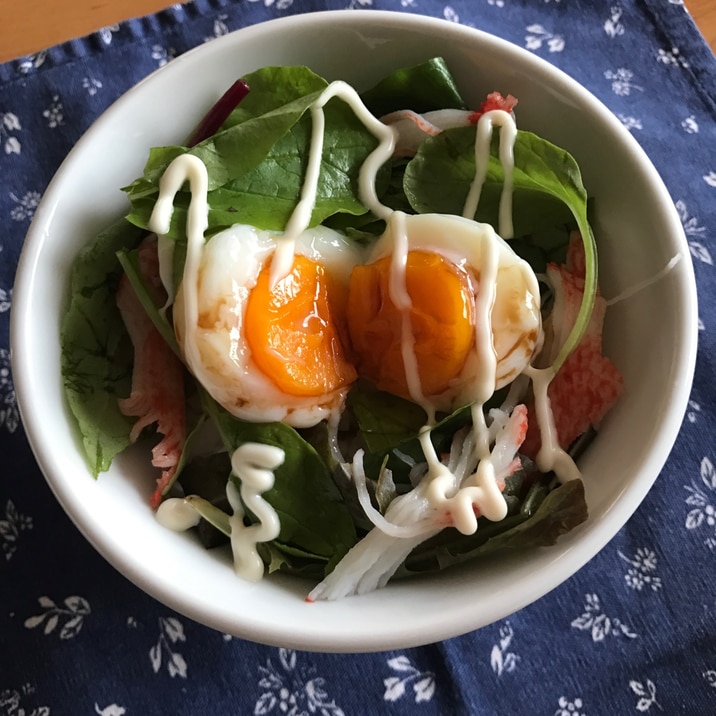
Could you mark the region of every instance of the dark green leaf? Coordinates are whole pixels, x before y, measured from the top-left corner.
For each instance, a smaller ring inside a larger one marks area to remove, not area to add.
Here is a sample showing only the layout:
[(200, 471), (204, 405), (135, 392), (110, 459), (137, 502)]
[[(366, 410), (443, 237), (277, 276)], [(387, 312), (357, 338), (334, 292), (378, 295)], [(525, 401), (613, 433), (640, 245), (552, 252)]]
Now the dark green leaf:
[(314, 448), (292, 428), (282, 423), (249, 423), (231, 416), (206, 395), (204, 405), (216, 424), (227, 449), (230, 453), (244, 443), (253, 442), (280, 447), (285, 453), (285, 462), (276, 469), (274, 487), (263, 496), (279, 515), (282, 531), (275, 542), (323, 557), (333, 566), (356, 541), (355, 527), (327, 467)]
[(434, 58), (417, 66), (397, 70), (388, 76), (371, 89), (362, 94), (362, 98), (367, 107), (378, 117), (393, 111), (407, 109), (420, 113), (435, 110), (450, 108), (465, 109), (464, 101), (443, 58)]
[[(564, 151), (530, 133), (519, 131), (515, 142), (514, 155), (515, 159), (513, 205), (514, 235), (521, 236), (573, 222), (573, 209), (586, 217), (586, 197), (575, 161)], [(405, 192), (414, 210), (420, 213), (441, 213), (461, 215), (475, 172), (475, 127), (464, 127), (448, 130), (424, 142), (416, 155), (406, 168), (404, 186)], [(499, 203), (504, 181), (504, 173), (497, 154), (497, 142), (495, 139), (485, 183), (481, 195), (476, 220), (499, 227)], [(565, 193), (570, 199), (565, 203)]]
[(115, 255), (117, 251), (134, 247), (145, 233), (122, 220), (108, 228), (83, 249), (73, 265), (70, 282), (70, 303), (62, 324), (62, 372), (68, 403), (77, 420), (89, 466), (95, 476), (108, 469), (113, 457), (129, 445), (129, 435), (133, 421), (119, 411), (117, 400), (130, 394), (133, 350), (115, 302), (116, 291), (122, 269)]
[(478, 521), (478, 529), (474, 535), (465, 536), (452, 529), (445, 530), (434, 538), (423, 543), (407, 558), (405, 573), (423, 571), (433, 571), (470, 560), (500, 553), (505, 550), (519, 551), (554, 545), (559, 538), (586, 520), (588, 516), (583, 483), (579, 480), (572, 480), (550, 491), (547, 486), (549, 475), (532, 487), (524, 502), (512, 499), (508, 500), (509, 515), (501, 522), (491, 522), (483, 518)]

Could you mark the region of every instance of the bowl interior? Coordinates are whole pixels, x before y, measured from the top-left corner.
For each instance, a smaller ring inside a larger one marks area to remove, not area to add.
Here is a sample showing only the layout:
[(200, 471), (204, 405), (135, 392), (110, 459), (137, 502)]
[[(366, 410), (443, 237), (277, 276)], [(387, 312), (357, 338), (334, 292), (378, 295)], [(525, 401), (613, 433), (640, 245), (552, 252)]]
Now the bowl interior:
[[(508, 615), (554, 588), (597, 553), (632, 514), (658, 474), (675, 439), (686, 404), (695, 355), (696, 315), (694, 280), (683, 233), (671, 201), (650, 163), (626, 130), (600, 103), (566, 76), (526, 51), (470, 28), (409, 14), (365, 11), (299, 15), (247, 28), (185, 54), (139, 84), (100, 118), (70, 154), (49, 187), (31, 225), (19, 267), (12, 321), (13, 370), (21, 412), (38, 462), (59, 501), (82, 532), (111, 563), (143, 589), (180, 612), (216, 628), (249, 639), (296, 648), (335, 651), (382, 650), (432, 642), (472, 630)], [(550, 550), (467, 566), (433, 577), (393, 583), (380, 592), (332, 603), (307, 604), (302, 600), (310, 586), (294, 578), (272, 577), (254, 585), (235, 577), (226, 551), (205, 552), (190, 536), (172, 533), (157, 524), (146, 502), (152, 483), (144, 457), (134, 450), (116, 460), (111, 470), (94, 481), (82, 459), (63, 396), (60, 372), (59, 326), (66, 300), (68, 270), (81, 245), (128, 208), (120, 189), (140, 174), (150, 146), (181, 142), (204, 112), (237, 77), (268, 64), (305, 64), (330, 79), (343, 79), (364, 90), (388, 72), (439, 55), (445, 57), (468, 101), (477, 102), (494, 89), (519, 97), (518, 123), (573, 152), (582, 168), (586, 186), (595, 200), (594, 226), (601, 256), (601, 279), (604, 296), (612, 297), (656, 275), (675, 255), (684, 257), (669, 273), (609, 308), (606, 331), (607, 351), (625, 376), (627, 391), (581, 462), (591, 518)]]

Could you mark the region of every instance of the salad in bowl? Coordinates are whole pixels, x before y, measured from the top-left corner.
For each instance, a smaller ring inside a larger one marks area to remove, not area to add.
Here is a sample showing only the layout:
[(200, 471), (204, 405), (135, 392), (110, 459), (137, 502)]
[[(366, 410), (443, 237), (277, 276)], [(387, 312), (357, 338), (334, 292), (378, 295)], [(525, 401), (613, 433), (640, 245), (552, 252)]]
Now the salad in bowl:
[(440, 570), (483, 554), (549, 545), (588, 517), (579, 470), (573, 458), (622, 391), (622, 377), (600, 350), (604, 301), (597, 288), (597, 254), (588, 216), (588, 199), (576, 162), (567, 152), (518, 126), (518, 98), (492, 91), (478, 107), (467, 107), (443, 58), (394, 71), (362, 94), (344, 81), (328, 81), (304, 66), (270, 66), (250, 73), (231, 87), (184, 145), (152, 148), (143, 175), (125, 188), (132, 210), (84, 248), (73, 269), (71, 301), (63, 326), (63, 376), (93, 474), (107, 469), (116, 454), (141, 438), (153, 441), (150, 458), (158, 477), (150, 502), (162, 524), (179, 530), (200, 526), (208, 546), (229, 541), (237, 573), (253, 581), (276, 569), (318, 579), (307, 600), (337, 599), (383, 587), (395, 574)]
[(620, 122), (583, 87), (532, 54), (478, 30), (413, 14), (363, 11), (302, 14), (242, 29), (180, 56), (128, 92), (95, 123), (68, 156), (45, 193), (25, 241), (12, 300), (13, 376), (25, 429), (43, 473), (65, 511), (102, 555), (140, 588), (183, 614), (230, 634), (285, 647), (331, 651), (381, 650), (437, 641), (489, 624), (533, 602), (573, 574), (602, 548), (637, 508), (665, 461), (683, 418), (695, 348), (695, 300), (688, 250), (673, 203), (648, 158)]

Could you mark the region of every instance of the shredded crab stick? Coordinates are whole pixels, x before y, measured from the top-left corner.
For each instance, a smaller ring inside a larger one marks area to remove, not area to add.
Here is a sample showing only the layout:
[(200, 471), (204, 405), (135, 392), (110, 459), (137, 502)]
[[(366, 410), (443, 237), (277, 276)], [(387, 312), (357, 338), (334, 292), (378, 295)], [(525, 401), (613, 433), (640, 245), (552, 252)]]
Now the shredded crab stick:
[[(480, 512), (478, 505), (480, 487), (472, 484), (471, 479), (479, 467), (473, 430), (465, 429), (456, 434), (447, 460), (440, 471), (450, 482), (441, 501), (436, 503), (429, 495), (435, 476), (433, 471), (428, 472), (413, 490), (394, 499), (383, 517), (372, 507), (365, 486), (361, 450), (357, 453), (349, 469), (363, 496), (361, 501), (369, 517), (377, 525), (357, 545), (353, 547), (334, 570), (308, 594), (307, 601), (333, 600), (356, 594), (362, 594), (383, 587), (414, 548), (447, 527), (453, 526), (459, 529), (466, 520), (468, 531)], [(503, 411), (491, 410), (491, 446), (490, 459), (499, 489), (504, 489), (504, 480), (521, 465), (516, 455), (527, 431), (527, 411), (524, 405), (518, 405), (509, 417)]]
[[(607, 302), (599, 293), (585, 333), (580, 343), (569, 356), (551, 381), (547, 390), (557, 442), (561, 448), (566, 448), (580, 435), (592, 427), (596, 427), (623, 391), (623, 380), (614, 364), (602, 354), (602, 328)], [(583, 299), (585, 266), (583, 244), (580, 236), (576, 232), (571, 236), (565, 265), (548, 264), (547, 278), (552, 289), (555, 303), (549, 324), (550, 346), (545, 347), (546, 359), (554, 359), (557, 350), (572, 329)], [(534, 457), (542, 445), (541, 430), (536, 421), (530, 421), (530, 427), (523, 451), (527, 456)]]
[(483, 115), (494, 110), (499, 110), (510, 114), (519, 101), (511, 95), (504, 97), (497, 91), (489, 94), (478, 110), (445, 109), (418, 113), (412, 110), (399, 110), (380, 117), (382, 123), (394, 127), (398, 136), (393, 156), (397, 158), (414, 156), (418, 149), (425, 139), (439, 135), (444, 130), (457, 127), (462, 127), (477, 123)]
[[(152, 450), (152, 465), (162, 470), (150, 502), (154, 509), (161, 502), (163, 490), (171, 481), (177, 469), (186, 435), (183, 376), (183, 366), (154, 325), (142, 306), (127, 277), (123, 274), (118, 287), (116, 301), (134, 348), (134, 361), (131, 393), (128, 398), (118, 400), (122, 414), (137, 418), (130, 434), (130, 442), (135, 442), (146, 426), (157, 423), (157, 430), (163, 437)], [(161, 296), (162, 288), (158, 280), (156, 241), (155, 237), (150, 237), (142, 243), (139, 252), (140, 271), (158, 303), (164, 300)]]

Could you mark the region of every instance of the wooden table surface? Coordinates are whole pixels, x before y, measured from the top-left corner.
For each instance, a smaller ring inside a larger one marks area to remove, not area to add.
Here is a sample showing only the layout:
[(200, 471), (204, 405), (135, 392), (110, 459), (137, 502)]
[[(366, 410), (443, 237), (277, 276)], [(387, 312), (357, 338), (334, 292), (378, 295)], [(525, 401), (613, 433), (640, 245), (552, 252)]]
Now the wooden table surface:
[[(121, 21), (155, 12), (172, 4), (166, 0), (0, 0), (0, 62), (30, 54), (63, 41), (84, 35), (101, 28)], [(686, 5), (712, 49), (716, 52), (716, 0), (685, 0)]]

